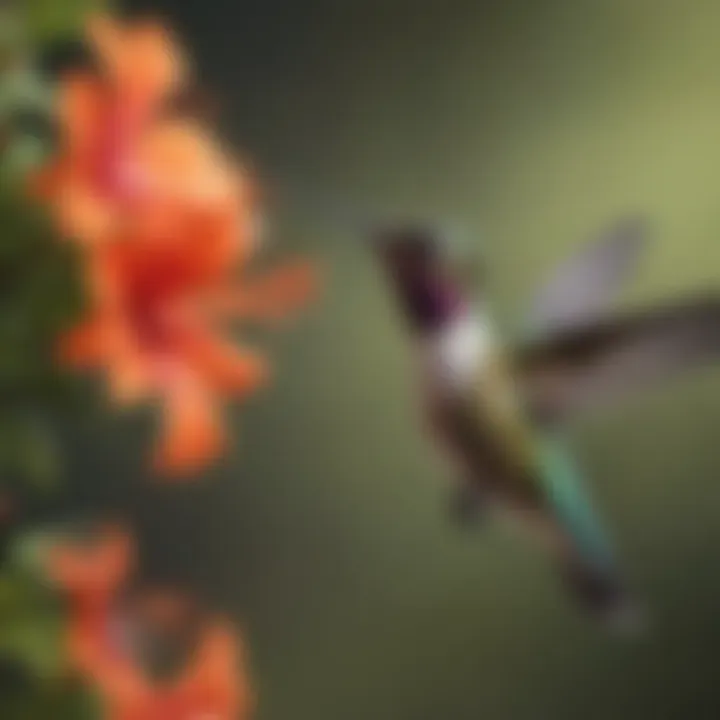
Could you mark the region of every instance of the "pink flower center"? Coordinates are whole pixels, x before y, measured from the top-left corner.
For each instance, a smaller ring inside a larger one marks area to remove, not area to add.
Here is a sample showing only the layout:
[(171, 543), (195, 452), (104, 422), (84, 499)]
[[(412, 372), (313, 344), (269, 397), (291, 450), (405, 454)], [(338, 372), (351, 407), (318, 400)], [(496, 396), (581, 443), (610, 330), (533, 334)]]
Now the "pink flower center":
[(100, 139), (95, 168), (95, 182), (100, 193), (107, 199), (122, 203), (130, 203), (137, 199), (141, 192), (141, 178), (134, 160), (136, 147), (140, 135), (142, 123), (142, 114), (131, 104), (118, 97), (109, 102), (104, 125), (100, 133)]

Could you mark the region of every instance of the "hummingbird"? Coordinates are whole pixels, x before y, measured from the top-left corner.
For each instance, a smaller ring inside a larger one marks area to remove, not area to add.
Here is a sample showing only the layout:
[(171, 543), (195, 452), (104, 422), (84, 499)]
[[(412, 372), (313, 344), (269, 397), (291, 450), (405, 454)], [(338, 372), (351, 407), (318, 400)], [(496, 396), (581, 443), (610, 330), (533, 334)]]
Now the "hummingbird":
[(444, 452), (457, 479), (452, 505), (455, 519), (467, 523), (496, 511), (518, 520), (548, 551), (562, 581), (583, 610), (614, 628), (626, 628), (643, 615), (629, 586), (568, 446), (566, 430), (581, 416), (615, 398), (720, 358), (720, 294), (713, 292), (624, 314), (611, 311), (612, 302), (634, 273), (647, 243), (647, 227), (639, 218), (625, 218), (610, 227), (562, 263), (536, 293), (525, 327), (513, 338), (502, 338), (491, 316), (486, 268), (476, 267), (470, 279), (453, 258), (444, 230), (426, 224), (389, 226), (369, 230), (371, 240), (413, 343), (423, 414), (430, 435)]

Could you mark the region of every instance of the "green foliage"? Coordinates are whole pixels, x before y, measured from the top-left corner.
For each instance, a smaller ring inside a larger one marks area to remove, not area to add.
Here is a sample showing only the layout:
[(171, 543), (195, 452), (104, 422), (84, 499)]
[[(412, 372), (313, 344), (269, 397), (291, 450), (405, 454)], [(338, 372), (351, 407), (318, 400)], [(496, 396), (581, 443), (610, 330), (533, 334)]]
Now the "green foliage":
[(14, 193), (0, 191), (0, 216), (4, 230), (0, 240), (0, 344), (3, 348), (0, 358), (0, 472), (4, 472), (5, 484), (10, 479), (20, 477), (45, 485), (52, 479), (57, 454), (45, 414), (69, 396), (73, 385), (57, 368), (55, 347), (58, 333), (68, 325), (81, 306), (76, 259), (70, 247), (59, 242), (42, 216)]
[(23, 532), (11, 542), (0, 576), (0, 659), (6, 662), (11, 661), (28, 677), (36, 681), (46, 681), (55, 680), (64, 675), (65, 663), (63, 648), (64, 607), (46, 578), (43, 559), (55, 536), (52, 532)]
[(57, 332), (68, 325), (80, 308), (80, 297), (76, 257), (71, 247), (58, 241), (43, 216), (20, 197), (11, 193), (0, 193), (0, 216), (4, 232), (0, 238), (0, 341), (4, 350), (0, 357), (0, 396), (5, 397), (32, 394), (48, 389), (48, 383), (56, 380), (54, 343)]
[(23, 0), (23, 6), (28, 29), (31, 36), (35, 41), (44, 42), (71, 37), (76, 34), (84, 19), (89, 12), (104, 9), (110, 4), (105, 0)]
[(55, 347), (58, 333), (69, 324), (80, 305), (77, 263), (71, 247), (60, 242), (43, 212), (30, 200), (26, 191), (29, 173), (41, 163), (52, 145), (53, 91), (51, 84), (36, 71), (32, 63), (34, 47), (29, 42), (41, 26), (48, 30), (41, 35), (48, 38), (50, 25), (42, 25), (41, 18), (59, 13), (68, 20), (67, 28), (79, 26), (78, 6), (54, 0), (47, 4), (33, 0), (23, 6), (30, 24), (25, 26), (16, 8), (4, 9), (0, 18), (0, 255), (0, 387), (0, 489), (31, 481), (32, 487), (47, 487), (53, 479), (58, 457), (47, 416), (59, 401), (71, 397), (69, 381), (58, 372)]
[(56, 536), (51, 532), (35, 532), (21, 535), (12, 545), (11, 551), (0, 574), (0, 693), (2, 697), (3, 717), (32, 720), (48, 717), (71, 720), (80, 720), (99, 717), (94, 698), (86, 688), (69, 674), (64, 649), (65, 610), (57, 595), (44, 580), (41, 559), (44, 552)]
[(101, 717), (98, 704), (95, 697), (77, 684), (68, 682), (52, 682), (30, 687), (24, 684), (6, 689), (0, 687), (3, 700), (3, 720), (43, 720), (47, 719), (58, 720), (96, 720)]
[[(52, 424), (54, 411), (76, 398), (75, 387), (59, 369), (55, 355), (58, 336), (73, 320), (82, 306), (77, 258), (71, 246), (60, 241), (43, 212), (27, 196), (28, 175), (40, 165), (53, 144), (53, 86), (36, 71), (33, 62), (47, 43), (70, 38), (79, 30), (84, 13), (103, 4), (94, 0), (25, 0), (0, 7), (0, 348), (0, 497), (4, 511), (12, 513), (18, 494), (52, 488), (61, 462)], [(63, 643), (65, 613), (59, 598), (44, 581), (40, 558), (52, 535), (26, 532), (11, 542), (0, 567), (0, 692), (3, 718), (25, 720), (44, 718), (75, 720), (99, 717), (99, 712), (87, 690), (76, 682), (69, 682)], [(0, 518), (0, 527), (5, 545), (12, 530), (4, 513)]]
[(12, 65), (0, 74), (0, 182), (4, 190), (19, 186), (24, 180), (28, 172), (39, 165), (47, 151), (51, 132), (52, 92), (50, 86), (30, 67), (22, 63)]
[(54, 489), (57, 484), (58, 474), (62, 464), (61, 454), (49, 423), (40, 415), (21, 417), (19, 413), (10, 418), (0, 418), (0, 461), (4, 476), (1, 485), (6, 490), (10, 489), (13, 495), (17, 495), (25, 486), (35, 491), (45, 491)]
[(19, 663), (28, 674), (40, 681), (60, 676), (64, 661), (62, 649), (62, 616), (56, 600), (36, 579), (15, 568), (8, 568), (0, 576), (0, 655)]

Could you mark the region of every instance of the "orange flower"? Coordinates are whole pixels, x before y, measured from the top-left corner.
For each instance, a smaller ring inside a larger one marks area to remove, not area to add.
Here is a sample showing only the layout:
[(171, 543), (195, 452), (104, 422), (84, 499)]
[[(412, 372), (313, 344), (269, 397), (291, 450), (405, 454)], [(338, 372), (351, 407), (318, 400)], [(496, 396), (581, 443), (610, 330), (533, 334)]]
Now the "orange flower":
[[(110, 720), (195, 720), (200, 717), (211, 717), (217, 720), (247, 720), (255, 705), (243, 651), (232, 629), (225, 622), (203, 616), (185, 596), (166, 590), (139, 591), (123, 602), (121, 595), (130, 564), (132, 543), (128, 535), (116, 529), (104, 528), (89, 545), (68, 542), (59, 544), (51, 552), (48, 565), (50, 574), (69, 598), (68, 648), (70, 664), (83, 678), (98, 690)], [(170, 681), (153, 680), (146, 668), (143, 647), (157, 640), (189, 648), (184, 666)]]
[(228, 201), (238, 194), (238, 177), (230, 169), (223, 153), (200, 128), (188, 122), (169, 119), (163, 111), (168, 97), (180, 87), (186, 75), (185, 63), (166, 29), (157, 23), (141, 22), (123, 24), (102, 16), (92, 18), (87, 27), (87, 39), (98, 61), (99, 72), (82, 71), (68, 77), (61, 83), (58, 112), (61, 132), (60, 156), (38, 174), (33, 184), (37, 193), (51, 203), (64, 236), (92, 245), (113, 237), (120, 223), (154, 223), (178, 207), (197, 204), (204, 208), (212, 200), (222, 199)]
[(90, 317), (66, 336), (62, 344), (62, 360), (75, 367), (105, 367), (113, 401), (132, 403), (153, 397), (160, 400), (164, 409), (164, 433), (156, 452), (155, 465), (159, 471), (177, 475), (198, 470), (220, 453), (226, 441), (218, 401), (227, 396), (242, 398), (266, 381), (268, 370), (264, 360), (251, 351), (237, 346), (224, 336), (226, 323), (236, 317), (273, 320), (286, 314), (307, 300), (313, 285), (311, 267), (299, 262), (243, 283), (235, 281), (227, 264), (235, 226), (232, 218), (210, 217), (205, 222), (189, 217), (173, 238), (118, 242), (99, 247), (90, 256), (91, 304)]
[(89, 672), (98, 660), (100, 653), (97, 639), (107, 634), (107, 619), (118, 592), (123, 586), (134, 563), (134, 545), (129, 535), (117, 527), (102, 527), (89, 543), (60, 543), (51, 549), (48, 558), (48, 570), (50, 577), (70, 597), (71, 609), (67, 634), (68, 651), (73, 665), (83, 672)]
[(182, 674), (173, 681), (160, 684), (150, 682), (140, 674), (116, 663), (102, 663), (96, 667), (96, 681), (105, 700), (109, 720), (196, 720), (207, 716), (217, 720), (245, 720), (251, 716), (255, 702), (238, 644), (231, 629), (218, 622), (208, 624), (202, 634), (193, 660)]
[(242, 397), (266, 381), (267, 364), (253, 352), (239, 348), (226, 337), (225, 325), (234, 318), (276, 321), (306, 300), (312, 285), (310, 269), (302, 262), (239, 285), (232, 272), (246, 268), (256, 237), (254, 189), (247, 176), (197, 122), (160, 116), (164, 100), (184, 77), (183, 62), (164, 28), (153, 23), (121, 24), (103, 17), (90, 21), (87, 35), (100, 61), (100, 75), (82, 74), (64, 83), (60, 109), (64, 136), (60, 159), (42, 174), (41, 189), (58, 213), (63, 233), (81, 241), (89, 298), (88, 318), (63, 338), (61, 356), (70, 366), (105, 368), (112, 399), (126, 404), (153, 398), (162, 401), (164, 430), (155, 456), (155, 467), (161, 472), (177, 475), (195, 472), (219, 454), (226, 442), (219, 401), (226, 396)]

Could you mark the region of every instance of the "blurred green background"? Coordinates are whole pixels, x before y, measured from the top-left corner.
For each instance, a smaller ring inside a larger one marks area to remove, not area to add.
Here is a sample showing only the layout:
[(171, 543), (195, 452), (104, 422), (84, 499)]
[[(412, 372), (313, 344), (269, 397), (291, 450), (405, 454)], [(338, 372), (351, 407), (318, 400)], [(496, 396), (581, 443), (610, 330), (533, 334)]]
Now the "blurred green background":
[[(407, 348), (369, 253), (348, 235), (288, 205), (273, 229), (279, 249), (315, 254), (327, 265), (324, 300), (296, 329), (268, 342), (277, 367), (273, 387), (230, 415), (239, 441), (231, 456), (199, 485), (164, 487), (142, 472), (153, 418), (93, 416), (63, 429), (70, 448), (70, 492), (58, 502), (73, 510), (112, 509), (130, 513), (139, 528), (148, 576), (188, 581), (243, 622), (252, 651), (261, 701), (260, 720), (574, 720), (712, 718), (720, 716), (716, 666), (719, 642), (720, 456), (720, 375), (706, 372), (619, 407), (578, 430), (575, 442), (636, 583), (653, 610), (654, 629), (646, 639), (627, 643), (606, 637), (569, 608), (538, 552), (497, 526), (472, 534), (457, 533), (444, 516), (444, 469), (419, 430)], [(223, 99), (223, 132), (272, 181), (311, 184), (400, 212), (421, 212), (460, 219), (492, 265), (498, 311), (505, 323), (519, 319), (532, 288), (557, 261), (619, 213), (640, 210), (652, 219), (657, 240), (626, 303), (641, 303), (719, 284), (720, 271), (720, 4), (711, 0), (305, 0), (166, 0), (128, 5), (168, 15), (197, 61), (203, 82)]]

